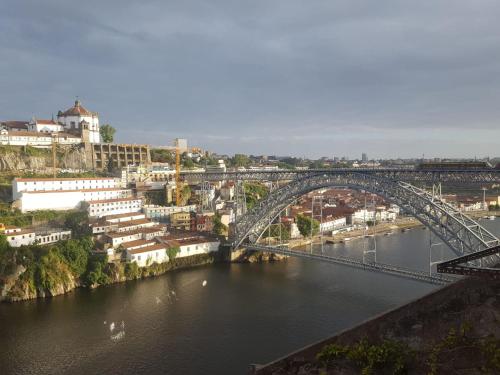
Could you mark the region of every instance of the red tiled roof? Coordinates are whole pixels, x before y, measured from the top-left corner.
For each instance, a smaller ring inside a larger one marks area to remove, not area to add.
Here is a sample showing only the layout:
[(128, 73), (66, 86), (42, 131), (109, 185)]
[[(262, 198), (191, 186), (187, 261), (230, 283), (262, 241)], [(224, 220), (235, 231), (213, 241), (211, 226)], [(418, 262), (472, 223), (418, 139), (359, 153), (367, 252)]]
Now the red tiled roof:
[(131, 250), (126, 250), (131, 254), (136, 254), (153, 251), (158, 250), (166, 250), (167, 246), (164, 245), (166, 244), (153, 244), (155, 245), (146, 246)]
[[(125, 191), (128, 189), (116, 188), (92, 188), (90, 189), (80, 189), (58, 190), (39, 190), (21, 191), (21, 193), (25, 193), (38, 194), (38, 193), (45, 194), (56, 193), (77, 192), (84, 192), (105, 191)], [(126, 200), (129, 198), (127, 197), (125, 198), (117, 198), (114, 200)], [(89, 201), (89, 203), (102, 202), (98, 200), (94, 200), (96, 201)]]
[(133, 212), (129, 213), (117, 214), (112, 215), (108, 215), (104, 216), (105, 221), (106, 220), (109, 220), (127, 217), (134, 217), (140, 215), (144, 216), (145, 214), (141, 212)]
[(118, 227), (120, 228), (124, 228), (126, 227), (140, 225), (145, 224), (152, 223), (149, 219), (143, 218), (144, 219), (139, 219), (126, 221), (118, 223)]
[(34, 121), (38, 124), (56, 125), (61, 125), (57, 123), (53, 120), (37, 119)]
[(82, 137), (80, 137), (72, 134), (59, 132), (61, 133), (44, 133), (40, 132), (22, 131), (8, 131), (8, 135), (11, 136), (21, 136), (28, 137), (49, 138), (53, 138), (52, 134), (56, 135), (57, 138), (76, 138), (78, 139)]
[(110, 177), (81, 177), (77, 178), (15, 178), (16, 181), (26, 182), (37, 181), (62, 181), (83, 180), (114, 180), (114, 178)]
[(125, 242), (121, 243), (121, 246), (127, 249), (139, 246), (144, 246), (152, 244), (156, 244), (154, 240), (144, 240), (140, 239), (142, 240), (137, 240)]
[[(89, 204), (110, 203), (114, 202), (129, 201), (140, 201), (141, 199), (142, 198), (128, 197), (126, 198), (118, 198), (110, 199), (98, 200), (88, 201)], [(122, 189), (117, 189), (120, 190)]]
[(63, 111), (62, 116), (90, 116), (95, 115), (95, 114), (89, 111), (81, 105), (80, 101), (76, 99), (75, 104), (75, 105), (64, 112)]
[(12, 121), (8, 120), (10, 121), (1, 121), (0, 124), (5, 126), (9, 128), (23, 129), (27, 129), (28, 123), (27, 121)]

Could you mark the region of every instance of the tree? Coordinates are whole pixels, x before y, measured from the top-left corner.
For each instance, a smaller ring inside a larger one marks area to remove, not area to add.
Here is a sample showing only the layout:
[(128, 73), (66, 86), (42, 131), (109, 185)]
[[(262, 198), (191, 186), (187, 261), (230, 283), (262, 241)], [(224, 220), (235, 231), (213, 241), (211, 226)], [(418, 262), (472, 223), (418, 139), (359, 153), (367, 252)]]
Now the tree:
[(103, 142), (106, 143), (112, 143), (114, 139), (114, 134), (116, 133), (116, 129), (110, 125), (109, 124), (105, 124), (100, 127), (100, 134)]
[(174, 260), (177, 255), (180, 251), (180, 247), (176, 246), (178, 247), (169, 247), (166, 251), (168, 257), (170, 262), (171, 261)]
[(237, 167), (245, 167), (249, 165), (250, 164), (250, 160), (248, 156), (243, 154), (235, 154), (233, 158), (232, 159), (232, 164)]
[(78, 238), (93, 234), (92, 233), (89, 224), (88, 214), (84, 211), (75, 211), (77, 212), (72, 212), (67, 215), (65, 222), (65, 227), (71, 229), (73, 238)]
[(181, 187), (180, 202), (176, 202), (177, 207), (178, 206), (182, 206), (186, 204), (187, 203), (191, 196), (191, 189), (189, 185), (185, 185)]
[[(280, 223), (281, 224), (272, 224), (270, 228), (266, 229), (263, 233), (262, 237), (265, 238), (269, 237), (280, 238), (280, 233), (281, 235), (281, 239), (284, 240), (289, 240), (290, 238), (290, 232), (286, 227), (284, 224)], [(270, 236), (269, 234), (270, 231)]]
[(268, 188), (262, 184), (258, 183), (245, 182), (244, 185), (247, 209), (253, 208), (259, 201), (267, 196), (269, 192)]
[(189, 169), (194, 168), (195, 165), (192, 159), (188, 157), (186, 157), (183, 162), (183, 165), (184, 167)]
[(150, 151), (151, 161), (153, 162), (157, 162), (173, 164), (175, 163), (175, 152), (169, 151), (171, 150), (159, 149), (151, 149)]
[(87, 237), (80, 239), (71, 239), (66, 241), (62, 241), (56, 245), (59, 251), (66, 261), (66, 262), (75, 276), (79, 277), (86, 272), (89, 257), (90, 257), (93, 246), (93, 242), (91, 237)]
[(218, 235), (218, 236), (223, 235), (226, 233), (227, 233), (227, 226), (222, 223), (220, 214), (215, 214), (212, 219), (213, 226), (212, 230), (213, 234)]
[(297, 218), (297, 226), (299, 230), (299, 231), (303, 237), (306, 237), (311, 235), (311, 227), (312, 229), (312, 236), (316, 235), (319, 231), (320, 223), (316, 220), (311, 218), (311, 217), (303, 215), (298, 215)]

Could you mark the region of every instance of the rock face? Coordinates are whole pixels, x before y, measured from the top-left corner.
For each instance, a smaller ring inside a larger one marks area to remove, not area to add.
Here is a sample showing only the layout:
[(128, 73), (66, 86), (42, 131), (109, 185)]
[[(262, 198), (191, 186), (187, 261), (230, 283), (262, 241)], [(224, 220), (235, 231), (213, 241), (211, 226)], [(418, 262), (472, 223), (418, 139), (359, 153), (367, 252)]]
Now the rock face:
[(14, 302), (38, 298), (51, 297), (68, 293), (81, 285), (75, 278), (69, 270), (62, 270), (58, 276), (58, 281), (49, 286), (34, 285), (31, 278), (29, 276), (30, 270), (27, 270), (23, 265), (16, 265), (10, 275), (3, 277), (0, 281), (0, 301)]
[[(62, 266), (57, 267), (57, 274), (52, 274), (52, 281), (50, 285), (33, 285), (35, 284), (30, 270), (21, 265), (11, 267), (14, 268), (0, 279), (0, 301), (13, 302), (38, 298), (43, 298), (52, 297), (70, 292), (76, 288), (83, 286), (80, 281), (74, 277), (69, 268)], [(126, 275), (124, 263), (110, 263), (107, 267), (108, 284), (123, 282), (130, 280), (157, 276), (173, 270), (209, 264), (216, 262), (224, 261), (221, 254), (200, 254), (176, 259), (169, 262), (158, 264), (155, 263), (148, 267), (140, 268), (137, 274), (131, 275)], [(92, 289), (99, 287), (99, 284), (87, 286)]]
[[(500, 373), (500, 363), (498, 359), (500, 352), (500, 281), (480, 279), (465, 278), (457, 282), (437, 290), (427, 295), (322, 341), (315, 343), (267, 365), (256, 368), (253, 373), (258, 375), (311, 374), (360, 374), (361, 370), (346, 360), (332, 354), (329, 362), (319, 361), (317, 355), (329, 345), (334, 344), (338, 347), (352, 346), (364, 340), (378, 346), (385, 340), (392, 340), (413, 350), (408, 360), (407, 374), (463, 374)], [(382, 368), (372, 374), (394, 373)], [(393, 363), (389, 361), (387, 365), (391, 367)]]
[[(13, 172), (24, 171), (45, 172), (52, 167), (52, 154), (50, 149), (41, 149), (27, 148), (19, 146), (0, 146), (0, 172)], [(57, 167), (65, 169), (77, 169), (79, 170), (90, 169), (92, 165), (92, 161), (88, 159), (85, 149), (83, 145), (73, 145), (71, 146), (59, 146), (57, 152)]]
[(254, 251), (248, 251), (244, 249), (239, 250), (235, 251), (231, 254), (231, 261), (237, 263), (253, 263), (268, 262), (279, 261), (287, 259), (287, 257), (282, 255), (268, 252)]

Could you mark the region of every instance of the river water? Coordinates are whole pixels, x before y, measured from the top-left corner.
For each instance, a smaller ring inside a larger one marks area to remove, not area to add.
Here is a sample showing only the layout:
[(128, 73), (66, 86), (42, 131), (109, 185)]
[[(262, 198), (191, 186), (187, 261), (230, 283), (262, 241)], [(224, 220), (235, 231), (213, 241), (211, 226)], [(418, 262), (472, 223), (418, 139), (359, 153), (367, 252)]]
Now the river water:
[[(82, 290), (52, 299), (0, 305), (0, 374), (148, 374), (153, 373), (176, 374), (246, 374), (249, 363), (264, 363), (298, 348), (352, 326), (374, 315), (428, 293), (437, 287), (420, 282), (324, 263), (295, 259), (268, 264), (222, 264), (172, 272), (156, 278), (104, 287), (92, 291)], [(429, 231), (414, 227), (410, 232), (377, 237), (378, 261), (388, 263), (394, 263), (428, 270)], [(325, 247), (324, 251), (343, 255), (360, 256), (364, 240), (353, 240), (347, 243)], [(500, 235), (500, 221), (481, 222), (496, 234)], [(435, 257), (439, 257), (440, 251), (436, 246)]]

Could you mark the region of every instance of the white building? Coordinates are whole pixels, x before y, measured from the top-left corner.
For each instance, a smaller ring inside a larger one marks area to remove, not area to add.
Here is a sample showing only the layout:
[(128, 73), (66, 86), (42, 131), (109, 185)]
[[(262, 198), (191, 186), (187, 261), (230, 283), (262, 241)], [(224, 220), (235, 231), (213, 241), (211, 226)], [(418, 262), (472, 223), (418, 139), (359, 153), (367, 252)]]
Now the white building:
[(397, 217), (397, 213), (391, 211), (376, 209), (378, 210), (368, 209), (359, 209), (352, 214), (352, 224), (360, 223), (364, 223), (370, 221), (376, 221), (378, 222), (383, 221), (394, 221)]
[(144, 246), (138, 247), (131, 249), (126, 250), (127, 261), (132, 262), (136, 262), (139, 267), (143, 267), (148, 266), (154, 263), (161, 263), (168, 262), (169, 258), (167, 254), (167, 245), (159, 243), (153, 243), (155, 244)]
[(205, 171), (208, 172), (212, 172), (225, 173), (227, 169), (225, 163), (223, 159), (221, 159), (217, 161), (217, 165), (211, 166), (213, 165), (208, 165), (205, 167)]
[[(82, 208), (82, 202), (91, 202), (121, 199), (128, 199), (133, 192), (129, 189), (124, 189), (119, 187), (119, 180), (111, 178), (16, 178), (12, 184), (12, 190), (13, 200), (18, 202), (18, 206), (22, 212), (41, 210), (63, 210), (78, 209)], [(103, 215), (90, 215), (93, 216), (104, 216), (104, 214), (115, 214), (140, 210), (142, 206), (136, 204), (128, 210), (124, 210), (122, 206), (132, 206), (128, 202), (122, 205), (114, 204), (94, 206), (97, 211)], [(114, 212), (109, 208), (115, 206), (119, 210)]]
[(346, 226), (346, 217), (332, 217), (320, 223), (320, 233), (329, 232)]
[(179, 251), (174, 258), (179, 258), (218, 251), (220, 243), (218, 240), (198, 235), (188, 235), (185, 237), (172, 236), (170, 235), (157, 238), (155, 244), (145, 241), (135, 241), (122, 244), (126, 251), (128, 261), (137, 263), (141, 267), (149, 266), (154, 263), (161, 263), (169, 261), (167, 250), (171, 248), (178, 248)]
[(56, 122), (54, 119), (48, 120), (33, 118), (30, 122), (20, 121), (5, 121), (0, 123), (0, 145), (24, 146), (43, 147), (41, 148), (51, 147), (52, 143), (67, 144), (65, 145), (78, 144), (83, 142), (96, 143), (100, 143), (99, 123), (98, 114), (87, 110), (81, 104), (77, 99), (74, 106), (63, 112), (59, 110)]
[(196, 205), (176, 206), (169, 206), (147, 205), (143, 205), (143, 211), (147, 218), (158, 220), (169, 219), (172, 214), (182, 212), (196, 212)]
[(51, 133), (36, 132), (17, 130), (9, 130), (4, 128), (0, 128), (0, 145), (21, 146), (30, 146), (42, 148), (47, 148), (52, 147), (53, 142), (60, 144), (67, 145), (78, 144), (82, 142), (81, 137), (75, 135), (62, 132), (56, 135)]
[(117, 232), (107, 233), (104, 235), (105, 241), (111, 245), (114, 249), (123, 243), (139, 240), (151, 240), (159, 236), (163, 236), (165, 232), (165, 226), (151, 226), (153, 227), (144, 228), (123, 232)]
[(66, 240), (71, 238), (71, 230), (52, 229), (48, 229), (36, 232), (34, 229), (25, 229), (9, 226), (5, 228), (4, 233), (10, 246), (15, 247), (19, 247), (25, 245), (31, 245), (37, 243), (43, 245), (56, 242), (60, 240)]
[(89, 139), (87, 140), (91, 143), (100, 143), (99, 121), (97, 113), (89, 111), (81, 105), (81, 101), (76, 100), (74, 106), (63, 112), (59, 110), (57, 117), (59, 123), (63, 124), (68, 131), (76, 132), (80, 132), (88, 130)]
[[(127, 213), (138, 212), (142, 209), (142, 198), (126, 197), (119, 197), (117, 198), (112, 198), (95, 200), (91, 200), (87, 202), (88, 205), (87, 210), (90, 217), (101, 217), (109, 215), (123, 214)], [(128, 189), (124, 191), (130, 192)]]
[(28, 131), (42, 133), (56, 133), (64, 131), (64, 126), (61, 124), (52, 120), (54, 119), (50, 120), (36, 119), (34, 116), (28, 124)]
[(89, 189), (115, 188), (120, 187), (120, 180), (114, 178), (102, 177), (94, 177), (92, 178), (15, 178), (12, 183), (13, 195), (14, 200), (19, 198), (23, 192), (44, 191), (63, 191)]

